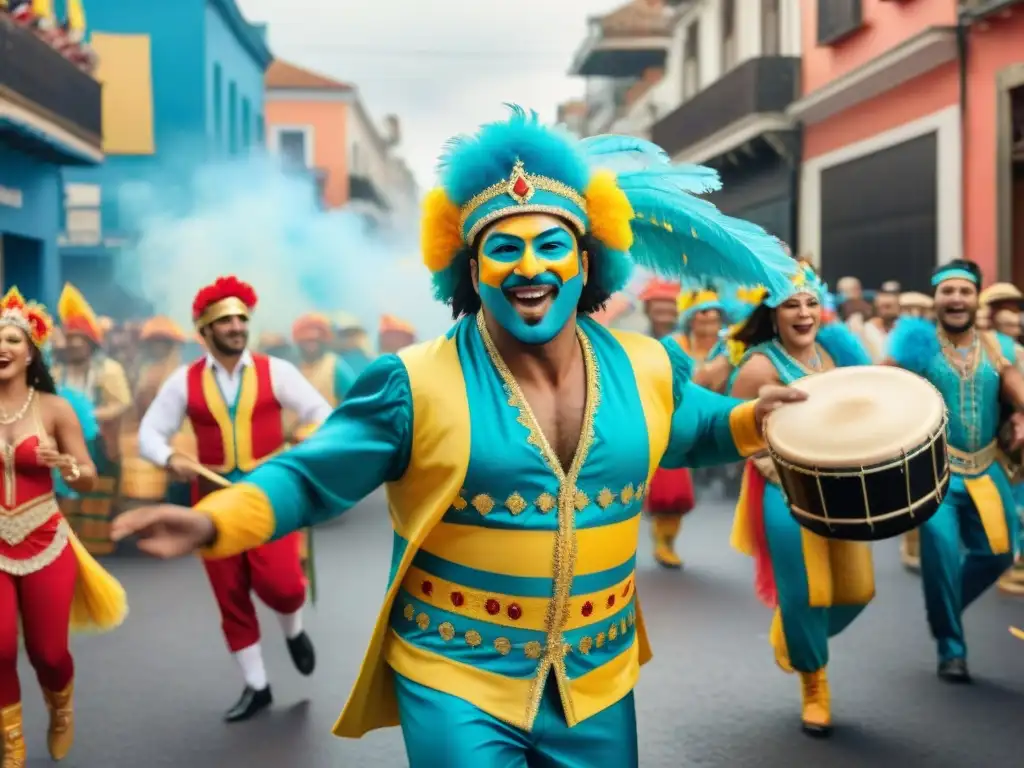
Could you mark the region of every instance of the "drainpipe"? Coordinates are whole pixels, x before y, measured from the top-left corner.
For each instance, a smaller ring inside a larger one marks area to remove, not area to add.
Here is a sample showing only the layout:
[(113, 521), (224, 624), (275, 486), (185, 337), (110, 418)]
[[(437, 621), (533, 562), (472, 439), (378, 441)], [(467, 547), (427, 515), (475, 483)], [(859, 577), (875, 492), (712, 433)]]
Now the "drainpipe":
[(961, 10), (958, 14), (956, 30), (956, 36), (958, 59), (958, 86), (961, 140), (961, 184), (962, 188), (961, 197), (961, 258), (970, 258), (967, 237), (965, 210), (965, 203), (966, 197), (964, 193), (966, 186), (964, 178), (968, 164), (967, 148), (969, 131), (967, 114), (968, 98), (968, 51), (969, 31), (973, 18), (969, 11)]

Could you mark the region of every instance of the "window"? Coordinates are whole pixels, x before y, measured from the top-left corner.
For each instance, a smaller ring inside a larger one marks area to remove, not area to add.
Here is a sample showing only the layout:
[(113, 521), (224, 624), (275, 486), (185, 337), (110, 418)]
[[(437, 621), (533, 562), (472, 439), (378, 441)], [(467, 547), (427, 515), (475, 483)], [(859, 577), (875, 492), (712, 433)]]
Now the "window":
[(737, 36), (735, 20), (735, 0), (722, 0), (722, 68), (721, 75), (725, 74), (735, 67), (738, 61), (738, 53)]
[(99, 185), (91, 184), (69, 183), (64, 186), (65, 208), (65, 243), (74, 246), (87, 246), (99, 244), (102, 236), (101, 189)]
[(361, 159), (359, 150), (359, 146), (357, 143), (353, 143), (351, 150), (350, 167), (350, 175), (360, 175), (362, 170), (361, 165)]
[(235, 82), (230, 82), (228, 89), (228, 147), (231, 155), (238, 153), (238, 99), (237, 86)]
[(761, 32), (761, 56), (777, 56), (781, 54), (780, 0), (762, 0), (761, 4), (762, 12), (761, 21), (762, 25)]
[(683, 98), (688, 99), (694, 96), (700, 89), (699, 44), (699, 22), (695, 22), (688, 27), (685, 35), (683, 65)]
[(247, 98), (243, 98), (241, 104), (241, 146), (243, 151), (247, 152), (251, 145), (251, 113), (250, 103)]
[(278, 127), (274, 129), (274, 150), (286, 168), (313, 168), (313, 153), (312, 128), (306, 127)]
[(819, 45), (829, 45), (839, 41), (861, 28), (863, 21), (862, 9), (860, 0), (818, 0), (817, 5), (818, 20), (817, 41)]
[(222, 103), (223, 99), (222, 88), (222, 72), (220, 64), (214, 64), (213, 71), (213, 81), (212, 88), (214, 131), (217, 146), (220, 147), (223, 137), (223, 108)]

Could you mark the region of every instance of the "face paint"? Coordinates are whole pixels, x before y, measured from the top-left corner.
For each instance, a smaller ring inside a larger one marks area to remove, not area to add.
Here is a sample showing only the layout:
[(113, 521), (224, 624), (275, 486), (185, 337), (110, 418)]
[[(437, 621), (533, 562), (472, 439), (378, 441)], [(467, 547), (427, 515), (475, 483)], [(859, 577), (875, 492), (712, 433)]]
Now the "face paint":
[(577, 306), (583, 287), (582, 260), (575, 237), (567, 224), (555, 217), (543, 214), (526, 214), (506, 218), (495, 224), (485, 235), (478, 249), (479, 289), (482, 303), (501, 325), (521, 342), (529, 344), (544, 344), (552, 340), (566, 325)]

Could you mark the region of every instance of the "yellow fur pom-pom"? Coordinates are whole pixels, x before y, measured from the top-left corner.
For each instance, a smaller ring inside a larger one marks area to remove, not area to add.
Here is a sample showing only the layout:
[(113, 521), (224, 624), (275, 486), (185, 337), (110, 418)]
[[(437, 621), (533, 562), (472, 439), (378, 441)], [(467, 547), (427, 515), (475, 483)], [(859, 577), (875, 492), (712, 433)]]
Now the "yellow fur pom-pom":
[(586, 200), (590, 232), (597, 240), (612, 250), (627, 251), (632, 247), (633, 237), (631, 222), (635, 215), (633, 208), (624, 192), (619, 187), (614, 173), (606, 170), (600, 170), (593, 173), (584, 195)]
[(448, 267), (458, 252), (464, 245), (460, 225), (460, 213), (458, 208), (448, 197), (443, 189), (435, 188), (428, 193), (423, 202), (421, 224), (421, 246), (423, 262), (432, 273), (440, 272)]

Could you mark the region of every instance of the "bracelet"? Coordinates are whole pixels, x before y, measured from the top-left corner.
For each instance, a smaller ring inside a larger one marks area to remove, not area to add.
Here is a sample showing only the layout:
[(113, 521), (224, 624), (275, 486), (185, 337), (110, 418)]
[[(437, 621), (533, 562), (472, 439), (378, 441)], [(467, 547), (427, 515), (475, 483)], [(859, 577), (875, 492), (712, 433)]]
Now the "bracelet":
[(62, 473), (62, 478), (65, 482), (70, 483), (78, 480), (81, 476), (81, 470), (79, 464), (74, 458), (70, 458), (71, 465), (70, 472), (67, 474)]

